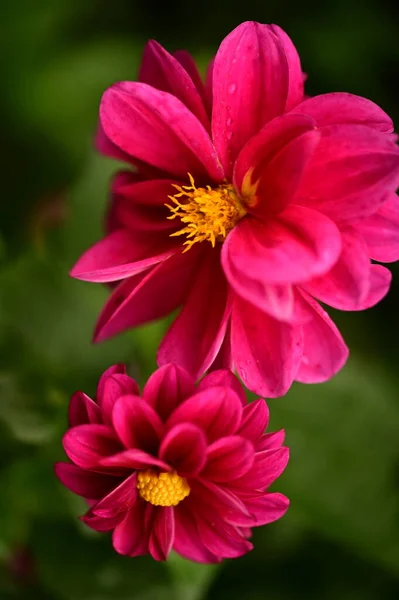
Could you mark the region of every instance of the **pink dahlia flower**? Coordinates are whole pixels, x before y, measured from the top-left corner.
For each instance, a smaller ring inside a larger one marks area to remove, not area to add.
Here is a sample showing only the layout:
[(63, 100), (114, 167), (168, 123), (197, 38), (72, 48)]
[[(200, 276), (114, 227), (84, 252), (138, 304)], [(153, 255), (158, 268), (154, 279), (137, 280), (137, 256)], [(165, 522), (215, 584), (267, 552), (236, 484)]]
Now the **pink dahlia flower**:
[(117, 365), (107, 370), (100, 379), (95, 402), (80, 391), (71, 398), (69, 413), (70, 428), (63, 439), (64, 449), (71, 463), (57, 463), (55, 472), (63, 484), (72, 491), (88, 500), (90, 508), (82, 520), (96, 531), (113, 531), (113, 546), (118, 553), (131, 556), (150, 554), (157, 560), (165, 560), (172, 549), (184, 557), (204, 563), (218, 562), (222, 559), (241, 556), (253, 548), (249, 540), (252, 527), (266, 524), (283, 517), (288, 507), (288, 499), (280, 493), (271, 493), (266, 490), (284, 470), (288, 460), (288, 448), (282, 447), (284, 432), (264, 434), (269, 418), (267, 406), (262, 399), (247, 405), (244, 392), (235, 376), (228, 370), (215, 371), (208, 375), (195, 387), (193, 378), (179, 366), (171, 364), (162, 367), (149, 378), (140, 397), (137, 385), (126, 373), (123, 366)]
[(306, 383), (322, 382), (333, 376), (344, 364), (349, 351), (336, 327), (318, 301), (341, 310), (362, 310), (378, 303), (388, 291), (392, 275), (386, 268), (370, 261), (389, 262), (399, 259), (399, 203), (395, 191), (399, 183), (399, 153), (390, 118), (373, 102), (347, 93), (332, 93), (305, 99), (300, 59), (293, 44), (280, 27), (247, 21), (224, 38), (203, 84), (191, 56), (184, 51), (171, 55), (153, 40), (146, 46), (138, 82), (121, 82), (108, 89), (102, 98), (97, 142), (100, 152), (134, 165), (135, 169), (120, 172), (114, 179), (106, 236), (83, 255), (72, 270), (73, 277), (94, 282), (118, 282), (99, 318), (94, 336), (97, 342), (129, 328), (164, 316), (181, 306), (180, 312), (160, 346), (157, 364), (178, 363), (197, 378), (210, 368), (233, 367), (250, 390), (269, 397), (285, 394), (294, 380)]

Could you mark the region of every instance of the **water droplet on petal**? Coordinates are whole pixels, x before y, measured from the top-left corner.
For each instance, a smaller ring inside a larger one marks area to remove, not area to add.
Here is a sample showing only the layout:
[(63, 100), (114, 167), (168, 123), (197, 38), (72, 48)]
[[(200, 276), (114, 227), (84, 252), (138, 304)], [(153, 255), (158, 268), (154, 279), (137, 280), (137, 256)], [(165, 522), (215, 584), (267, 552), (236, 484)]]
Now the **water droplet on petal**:
[(237, 87), (235, 83), (230, 83), (227, 89), (227, 90), (229, 94), (234, 94), (236, 91)]

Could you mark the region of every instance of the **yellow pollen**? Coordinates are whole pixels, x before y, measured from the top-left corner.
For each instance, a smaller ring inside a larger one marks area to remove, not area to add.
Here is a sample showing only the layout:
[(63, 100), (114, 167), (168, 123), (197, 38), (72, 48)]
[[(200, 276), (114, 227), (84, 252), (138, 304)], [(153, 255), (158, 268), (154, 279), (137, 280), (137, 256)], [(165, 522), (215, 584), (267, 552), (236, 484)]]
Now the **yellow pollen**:
[(190, 494), (190, 488), (186, 480), (174, 472), (163, 472), (159, 473), (152, 469), (138, 472), (137, 479), (137, 486), (140, 496), (145, 500), (156, 506), (175, 506)]
[(174, 205), (165, 204), (172, 213), (167, 219), (179, 218), (185, 227), (170, 235), (175, 236), (186, 235), (187, 239), (184, 243), (185, 248), (184, 252), (188, 250), (197, 242), (209, 241), (214, 248), (217, 242), (222, 241), (236, 224), (247, 212), (231, 184), (223, 184), (214, 189), (209, 186), (196, 188), (193, 177), (188, 174), (191, 186), (180, 186), (173, 184), (174, 188), (179, 192), (174, 195), (168, 196)]

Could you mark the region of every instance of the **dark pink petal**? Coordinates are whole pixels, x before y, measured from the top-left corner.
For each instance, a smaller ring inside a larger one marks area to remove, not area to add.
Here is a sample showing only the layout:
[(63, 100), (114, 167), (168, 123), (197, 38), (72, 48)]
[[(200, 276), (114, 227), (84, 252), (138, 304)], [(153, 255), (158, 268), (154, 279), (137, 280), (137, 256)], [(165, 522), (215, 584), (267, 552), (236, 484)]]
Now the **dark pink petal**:
[(250, 138), (274, 117), (283, 113), (287, 102), (288, 86), (288, 64), (282, 43), (269, 26), (253, 22), (245, 22), (232, 31), (223, 41), (216, 55), (213, 71), (213, 102), (212, 129), (214, 142), (227, 177), (231, 175), (233, 164), (240, 150)]
[(314, 316), (313, 320), (302, 326), (303, 336), (303, 355), (301, 364), (298, 372), (296, 376), (296, 380), (305, 383), (320, 383), (328, 380), (338, 372), (344, 365), (348, 357), (349, 351), (342, 337), (337, 328), (328, 315), (317, 302), (304, 292), (302, 292), (314, 312)]
[(101, 410), (97, 404), (83, 392), (79, 391), (73, 394), (70, 401), (68, 412), (68, 418), (69, 426), (72, 427), (83, 424), (96, 423), (102, 423), (102, 417)]
[(382, 132), (389, 133), (393, 131), (393, 123), (389, 116), (378, 106), (368, 99), (347, 93), (339, 92), (320, 95), (307, 99), (296, 107), (293, 112), (301, 114), (309, 115), (315, 119), (318, 126), (345, 124), (362, 124)]
[(90, 424), (86, 425), (79, 425), (68, 430), (63, 439), (63, 445), (68, 458), (78, 466), (87, 469), (93, 469), (97, 467), (102, 458), (114, 454), (122, 449), (122, 447), (114, 432), (111, 428), (104, 425), (96, 424)]
[[(175, 179), (144, 179), (137, 173), (129, 171), (118, 171), (112, 182), (112, 190), (113, 194), (123, 197), (131, 202), (132, 205), (136, 205), (145, 206), (149, 208), (163, 207), (168, 200), (168, 196), (173, 194), (176, 190), (172, 186), (181, 182)], [(135, 229), (134, 223), (131, 223), (133, 229)]]
[(362, 304), (358, 308), (358, 310), (363, 310), (374, 306), (384, 298), (389, 291), (392, 279), (392, 274), (388, 269), (380, 265), (372, 264), (370, 268), (370, 280), (368, 293)]
[(213, 102), (213, 76), (214, 64), (215, 60), (213, 57), (208, 64), (207, 71), (206, 69), (205, 83), (205, 87), (206, 93), (210, 106), (212, 106)]
[(120, 363), (110, 367), (105, 371), (103, 373), (100, 378), (97, 386), (96, 399), (98, 404), (98, 400), (103, 398), (104, 392), (104, 385), (109, 376), (116, 374), (121, 374), (126, 375), (126, 366)]
[(245, 503), (251, 516), (248, 518), (244, 516), (240, 519), (237, 519), (236, 525), (253, 527), (254, 526), (266, 525), (279, 519), (287, 512), (290, 503), (287, 497), (280, 493), (266, 493), (259, 497), (245, 497)]
[(251, 468), (254, 458), (254, 448), (252, 443), (247, 439), (238, 435), (221, 437), (208, 447), (206, 465), (201, 474), (202, 478), (208, 479), (216, 483), (227, 483), (245, 474)]
[(204, 466), (206, 461), (206, 449), (207, 445), (205, 435), (199, 427), (190, 423), (181, 423), (171, 428), (164, 438), (160, 447), (159, 454), (160, 459), (168, 463), (177, 471), (180, 476), (187, 477), (192, 477), (198, 474)]
[(314, 155), (302, 180), (298, 196), (298, 202), (314, 207), (338, 222), (347, 222), (365, 217), (375, 212), (384, 201), (387, 193), (394, 192), (399, 184), (399, 150), (392, 137), (363, 125), (344, 124), (327, 126), (320, 128), (322, 135), (317, 151)]
[(269, 410), (266, 403), (263, 399), (258, 399), (245, 406), (243, 410), (243, 415), (241, 424), (237, 434), (246, 438), (253, 442), (261, 436), (267, 428), (269, 420)]
[(133, 276), (119, 284), (109, 298), (102, 311), (96, 325), (94, 336), (96, 342), (102, 341), (123, 331), (147, 322), (164, 317), (181, 304), (186, 295), (193, 278), (193, 274), (200, 252), (193, 248), (189, 253), (184, 254), (179, 250), (174, 255), (157, 265), (147, 273), (141, 273)]
[(82, 469), (72, 464), (59, 462), (55, 466), (55, 474), (64, 486), (74, 493), (86, 498), (95, 499), (99, 499), (105, 496), (113, 488), (118, 485), (119, 479), (114, 477), (97, 473)]
[(94, 530), (100, 532), (104, 532), (113, 530), (120, 522), (123, 515), (118, 515), (117, 517), (110, 519), (106, 519), (93, 515), (90, 510), (88, 513), (80, 518), (81, 521)]
[(255, 448), (257, 452), (262, 452), (260, 451), (281, 447), (284, 442), (285, 438), (285, 430), (278, 430), (280, 431), (265, 434), (261, 436), (261, 437), (256, 443)]
[(377, 261), (384, 262), (393, 262), (399, 259), (399, 199), (396, 194), (392, 194), (374, 214), (356, 223), (355, 227), (365, 239), (369, 252), (371, 258)]
[(245, 386), (252, 391), (266, 397), (274, 397), (284, 395), (288, 390), (296, 376), (302, 356), (302, 337), (300, 328), (279, 322), (236, 296), (234, 303), (231, 322), (232, 350), (235, 367)]
[(215, 358), (212, 364), (209, 368), (209, 372), (214, 369), (217, 370), (226, 369), (233, 370), (234, 366), (232, 360), (230, 336), (230, 321), (227, 326), (225, 336), (221, 346), (218, 353)]
[(240, 192), (247, 206), (250, 213), (264, 220), (268, 215), (279, 213), (293, 201), (305, 170), (317, 147), (320, 140), (320, 133), (317, 129), (315, 121), (310, 117), (303, 115), (287, 114), (272, 121), (247, 143), (241, 151), (235, 164), (233, 178), (235, 186)]
[(340, 310), (358, 310), (363, 303), (368, 293), (370, 285), (370, 262), (366, 245), (361, 235), (351, 228), (341, 231), (342, 241), (342, 251), (338, 260), (331, 270), (321, 277), (312, 280), (302, 286), (305, 290), (320, 301)]
[(208, 108), (209, 102), (203, 81), (199, 72), (196, 64), (194, 59), (188, 51), (184, 50), (178, 50), (173, 53), (173, 56), (176, 58), (186, 71), (190, 77), (203, 101), (205, 107)]
[(241, 420), (242, 411), (242, 407), (240, 399), (232, 389), (219, 386), (200, 391), (179, 405), (169, 418), (166, 424), (168, 430), (180, 423), (192, 423), (203, 429), (209, 442), (213, 441), (224, 435), (231, 435), (235, 433)]
[(247, 400), (244, 388), (243, 387), (237, 377), (233, 374), (231, 370), (225, 369), (219, 369), (211, 372), (204, 376), (204, 378), (198, 383), (198, 390), (202, 390), (213, 387), (218, 386), (228, 387), (234, 390), (244, 406), (247, 406)]
[(220, 562), (220, 558), (211, 553), (203, 544), (200, 539), (195, 519), (195, 515), (187, 508), (185, 503), (181, 502), (175, 509), (175, 538), (173, 547), (174, 551), (187, 559), (207, 564)]
[(99, 282), (110, 282), (120, 280), (141, 272), (173, 255), (176, 251), (176, 241), (164, 234), (148, 236), (143, 234), (140, 236), (121, 229), (110, 234), (95, 244), (82, 255), (70, 272), (72, 277), (86, 281)]
[(147, 84), (165, 92), (168, 92), (180, 100), (203, 124), (206, 128), (210, 127), (209, 119), (206, 113), (202, 99), (190, 76), (177, 58), (168, 53), (159, 43), (154, 40), (150, 40), (145, 47), (138, 77), (139, 81)]
[(130, 156), (124, 152), (114, 144), (111, 141), (105, 133), (100, 121), (97, 127), (97, 131), (95, 137), (95, 148), (102, 154), (108, 157), (125, 162), (129, 162)]
[(252, 296), (260, 296), (256, 305), (261, 304), (265, 286), (269, 284), (285, 284), (298, 283), (326, 273), (336, 263), (341, 251), (341, 235), (335, 224), (329, 219), (317, 211), (298, 206), (291, 206), (281, 214), (264, 223), (249, 218), (243, 220), (231, 231), (223, 245), (222, 254), (223, 269), (230, 283), (239, 295), (245, 295), (245, 288), (250, 285)]
[(107, 457), (102, 459), (100, 462), (100, 467), (120, 469), (141, 470), (152, 467), (156, 467), (163, 471), (171, 471), (169, 465), (148, 453), (138, 449), (129, 449)]
[(197, 271), (189, 293), (185, 301), (181, 312), (169, 329), (158, 350), (157, 361), (159, 366), (172, 362), (180, 365), (190, 373), (195, 379), (202, 375), (213, 362), (223, 342), (230, 314), (230, 303), (228, 286), (219, 262), (219, 256), (216, 250), (210, 249), (203, 257)]
[(163, 428), (161, 420), (154, 409), (143, 399), (137, 396), (131, 395), (119, 397), (113, 408), (112, 419), (114, 428), (121, 441), (126, 448), (136, 448), (150, 452), (156, 452), (162, 435)]
[(149, 551), (151, 555), (155, 560), (162, 561), (166, 560), (172, 548), (175, 536), (175, 526), (174, 507), (155, 507), (154, 510), (152, 526), (149, 543)]
[(131, 509), (137, 499), (138, 495), (136, 484), (137, 475), (134, 473), (126, 478), (122, 483), (91, 508), (93, 514), (99, 517), (110, 519), (115, 517), (122, 512), (125, 512)]
[(185, 501), (186, 505), (192, 510), (193, 514), (207, 514), (229, 521), (237, 518), (242, 515), (249, 516), (247, 509), (243, 500), (238, 497), (237, 494), (223, 486), (221, 486), (206, 479), (198, 478), (195, 480), (189, 480), (191, 491), (189, 496)]
[(251, 490), (257, 489), (262, 490), (268, 487), (282, 474), (286, 467), (289, 459), (289, 449), (285, 447), (262, 451), (256, 454), (253, 466), (244, 476), (236, 480), (232, 483), (233, 487)]
[(273, 24), (269, 27), (278, 38), (284, 50), (288, 65), (288, 92), (285, 111), (288, 111), (302, 101), (304, 97), (304, 76), (302, 69), (299, 55), (293, 43), (289, 37), (279, 26)]
[(155, 371), (149, 378), (143, 390), (143, 397), (156, 411), (162, 420), (166, 420), (177, 406), (190, 396), (195, 393), (195, 381), (187, 372), (178, 365), (172, 364), (167, 364)]
[(152, 505), (140, 501), (135, 503), (132, 509), (128, 511), (123, 521), (118, 524), (115, 528), (112, 539), (113, 547), (119, 554), (131, 556), (140, 556), (148, 553), (149, 539), (150, 530), (148, 524), (151, 515), (147, 514), (152, 512)]
[(115, 402), (122, 396), (128, 394), (139, 395), (139, 389), (137, 383), (132, 378), (125, 374), (116, 373), (111, 375), (105, 379), (102, 385), (102, 394), (97, 397), (97, 401), (102, 410), (104, 422), (110, 426), (112, 423), (112, 413)]
[(186, 177), (188, 172), (195, 177), (207, 176), (215, 182), (221, 182), (225, 176), (208, 133), (200, 122), (180, 100), (168, 93), (156, 89), (144, 83), (130, 82), (121, 82), (111, 87), (104, 93), (100, 107), (100, 120), (105, 133), (114, 144), (129, 155), (175, 176)]
[(201, 514), (201, 516), (197, 516), (198, 531), (202, 542), (211, 553), (221, 558), (235, 558), (244, 555), (253, 548), (253, 545), (241, 536), (238, 529), (224, 520), (218, 519), (209, 514)]

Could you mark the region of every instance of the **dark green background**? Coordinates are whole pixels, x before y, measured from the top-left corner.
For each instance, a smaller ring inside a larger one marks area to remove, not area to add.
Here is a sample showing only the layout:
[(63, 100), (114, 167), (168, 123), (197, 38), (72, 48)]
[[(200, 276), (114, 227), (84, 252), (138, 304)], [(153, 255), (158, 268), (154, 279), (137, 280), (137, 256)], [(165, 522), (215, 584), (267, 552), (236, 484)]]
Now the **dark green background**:
[(285, 399), (270, 400), (273, 428), (285, 426), (292, 457), (288, 470), (275, 487), (290, 496), (293, 505), (284, 520), (255, 532), (255, 550), (244, 558), (225, 562), (222, 568), (199, 567), (174, 558), (166, 566), (147, 559), (124, 559), (113, 552), (108, 535), (98, 535), (83, 527), (76, 518), (84, 509), (80, 500), (60, 487), (52, 474), (52, 463), (63, 456), (60, 438), (65, 429), (68, 398), (76, 388), (93, 394), (99, 374), (112, 363), (126, 361), (141, 383), (154, 367), (155, 348), (166, 324), (152, 325), (94, 348), (89, 344), (94, 321), (107, 295), (105, 288), (68, 279), (67, 271), (82, 251), (100, 236), (108, 181), (117, 164), (94, 155), (92, 140), (99, 100), (105, 88), (119, 79), (134, 79), (144, 41), (154, 36), (170, 50), (186, 47), (197, 56), (202, 69), (226, 33), (247, 18), (278, 23), (292, 36), (302, 56), (309, 94), (346, 90), (372, 98), (394, 117), (399, 117), (394, 85), (398, 73), (397, 14), (382, 0), (339, 0), (335, 2), (286, 1), (192, 2), (113, 0), (2, 0), (0, 10), (2, 198), (0, 210), (0, 599), (64, 600), (266, 599), (387, 600), (398, 596), (399, 549), (398, 470), (399, 466), (398, 327), (399, 270), (395, 267), (391, 295), (376, 308), (363, 313), (334, 315), (353, 352), (345, 370), (327, 385), (294, 387)]

